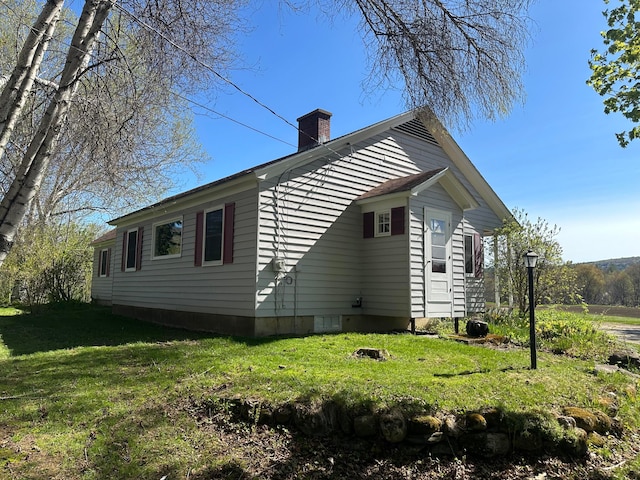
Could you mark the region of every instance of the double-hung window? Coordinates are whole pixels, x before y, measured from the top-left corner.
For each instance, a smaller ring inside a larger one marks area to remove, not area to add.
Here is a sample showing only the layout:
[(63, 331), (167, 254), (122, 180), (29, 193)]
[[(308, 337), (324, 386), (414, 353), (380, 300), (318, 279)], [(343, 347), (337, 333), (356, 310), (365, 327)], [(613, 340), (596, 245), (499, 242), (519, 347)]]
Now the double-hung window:
[(142, 262), (142, 251), (143, 231), (143, 227), (138, 227), (140, 228), (127, 230), (123, 234), (121, 271), (135, 271), (141, 269)]
[(235, 203), (227, 203), (227, 204), (196, 213), (196, 238), (194, 264), (196, 266), (209, 265), (220, 265), (233, 263), (234, 222), (235, 212)]
[(224, 212), (223, 208), (219, 208), (205, 212), (204, 225), (204, 253), (203, 262), (206, 264), (220, 264), (222, 261), (224, 238), (223, 237), (223, 228)]
[(99, 264), (98, 273), (99, 277), (108, 277), (110, 272), (110, 263), (111, 249), (110, 248), (106, 249), (102, 249), (99, 254)]
[(382, 211), (376, 212), (376, 225), (375, 236), (387, 236), (391, 235), (391, 210), (384, 210)]

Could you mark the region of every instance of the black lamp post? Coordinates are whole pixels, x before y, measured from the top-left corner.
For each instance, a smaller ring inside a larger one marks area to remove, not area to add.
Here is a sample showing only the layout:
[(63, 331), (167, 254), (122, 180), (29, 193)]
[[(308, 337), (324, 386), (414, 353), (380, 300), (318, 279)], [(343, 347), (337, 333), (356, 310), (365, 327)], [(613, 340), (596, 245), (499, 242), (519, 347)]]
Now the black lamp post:
[(531, 363), (531, 369), (537, 369), (536, 348), (535, 314), (534, 287), (534, 282), (533, 271), (537, 263), (538, 255), (530, 250), (524, 255), (525, 265), (528, 271), (529, 295), (529, 305), (530, 327), (530, 341)]

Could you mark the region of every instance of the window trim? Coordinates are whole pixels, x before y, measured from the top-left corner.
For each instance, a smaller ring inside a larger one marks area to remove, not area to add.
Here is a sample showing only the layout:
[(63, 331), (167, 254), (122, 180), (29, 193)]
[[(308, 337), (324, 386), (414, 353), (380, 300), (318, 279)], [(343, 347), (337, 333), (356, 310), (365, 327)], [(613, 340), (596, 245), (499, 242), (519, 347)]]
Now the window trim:
[[(224, 204), (218, 205), (203, 211), (202, 230), (202, 259), (201, 266), (219, 266), (224, 264), (225, 242), (225, 221), (226, 213)], [(214, 211), (218, 211), (218, 210), (222, 211), (221, 226), (220, 260), (205, 260), (206, 256), (206, 240), (207, 218), (207, 214)]]
[[(124, 271), (127, 272), (136, 271), (137, 255), (139, 236), (138, 228), (133, 228), (135, 229), (130, 229), (125, 232), (125, 238), (123, 254), (124, 258)], [(136, 236), (134, 259), (134, 264), (132, 267), (128, 266), (129, 254), (129, 245), (130, 243), (129, 238), (132, 232), (135, 232)]]
[[(98, 260), (98, 278), (104, 278), (109, 277), (110, 271), (110, 258), (111, 248), (105, 248), (100, 250)], [(103, 255), (104, 257), (104, 261), (105, 265), (103, 270)]]
[[(464, 253), (465, 271), (465, 275), (471, 277), (476, 277), (476, 245), (475, 234), (464, 234)], [(470, 252), (467, 252), (467, 240), (469, 240)], [(471, 266), (471, 271), (468, 271), (467, 268), (469, 262)]]
[[(128, 229), (123, 232), (122, 258), (121, 259), (121, 271), (126, 272), (131, 272), (140, 270), (142, 267), (142, 246), (144, 227), (140, 226), (141, 227)], [(136, 232), (135, 254), (134, 259), (134, 265), (131, 267), (127, 266), (127, 263), (129, 251), (129, 237), (132, 232)]]
[[(376, 210), (374, 214), (375, 215), (374, 219), (374, 237), (386, 237), (391, 236), (392, 224), (392, 220), (391, 207), (386, 209)], [(381, 222), (380, 218), (383, 214), (387, 216), (387, 222)], [(382, 225), (386, 225), (386, 231), (380, 231), (380, 228)]]
[[(161, 260), (173, 258), (180, 258), (182, 255), (182, 251), (184, 227), (184, 221), (183, 216), (177, 216), (164, 220), (153, 223), (152, 228), (152, 236), (151, 259), (154, 260)], [(158, 226), (165, 225), (176, 222), (180, 220), (181, 226), (181, 232), (180, 251), (179, 253), (163, 255), (156, 255), (156, 230)]]

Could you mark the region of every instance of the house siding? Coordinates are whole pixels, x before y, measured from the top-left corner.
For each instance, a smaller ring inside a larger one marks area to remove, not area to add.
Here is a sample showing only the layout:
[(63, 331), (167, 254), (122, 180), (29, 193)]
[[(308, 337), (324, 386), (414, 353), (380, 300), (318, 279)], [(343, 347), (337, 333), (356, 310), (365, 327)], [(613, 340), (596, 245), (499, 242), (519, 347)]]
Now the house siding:
[[(350, 137), (352, 143), (342, 147), (319, 146), (307, 153), (303, 152), (234, 176), (233, 183), (257, 181), (257, 186), (240, 192), (225, 187), (226, 179), (215, 185), (214, 193), (206, 197), (206, 187), (179, 197), (174, 205), (164, 201), (149, 209), (171, 205), (165, 214), (151, 215), (144, 209), (118, 221), (118, 234), (112, 256), (112, 302), (133, 314), (145, 315), (153, 310), (179, 312), (203, 329), (259, 335), (275, 333), (311, 333), (320, 324), (332, 325), (340, 318), (342, 330), (382, 330), (406, 326), (410, 318), (426, 316), (424, 208), (451, 212), (452, 296), (451, 315), (458, 317), (481, 307), (482, 279), (466, 277), (464, 261), (464, 233), (471, 229), (483, 235), (501, 225), (501, 221), (469, 180), (436, 142), (411, 128), (377, 129)], [(194, 267), (196, 216), (199, 211), (232, 202), (235, 207), (233, 264)], [(386, 181), (447, 166), (480, 205), (464, 213), (439, 182), (414, 197), (398, 196), (355, 202), (359, 197)], [(177, 258), (151, 259), (153, 223), (177, 216), (183, 217), (182, 254)], [(363, 213), (376, 210), (376, 201), (389, 208), (405, 206), (404, 233), (383, 237), (363, 238)], [(122, 234), (126, 229), (144, 228), (141, 270), (121, 272)], [(107, 295), (102, 284), (96, 283), (96, 295)], [(239, 323), (239, 329), (226, 328), (225, 321)], [(482, 190), (485, 183), (474, 174), (476, 185)], [(218, 316), (211, 324), (208, 315)], [(355, 305), (357, 298), (362, 298), (362, 305)], [(145, 218), (135, 224), (134, 218)], [(467, 168), (463, 158), (460, 165)]]
[[(254, 281), (255, 277), (256, 211), (256, 188), (232, 196), (221, 198), (212, 198), (179, 214), (183, 220), (182, 245), (181, 256), (174, 258), (152, 259), (153, 224), (176, 218), (176, 212), (155, 216), (137, 224), (119, 228), (117, 234), (118, 239), (122, 237), (122, 232), (133, 227), (144, 227), (141, 268), (137, 271), (124, 272), (117, 268), (114, 272), (113, 304), (117, 305), (147, 309), (173, 310), (183, 312), (193, 312), (220, 315), (253, 317), (255, 309)], [(196, 214), (200, 211), (222, 206), (231, 202), (235, 203), (233, 263), (213, 266), (194, 266), (196, 232)], [(116, 241), (114, 261), (119, 266), (122, 258), (122, 242)]]
[[(112, 301), (112, 297), (114, 265), (114, 248), (115, 242), (109, 242), (111, 243), (100, 245), (96, 245), (93, 254), (93, 267), (91, 285), (91, 297), (93, 302), (102, 305), (111, 305)], [(111, 253), (109, 257), (109, 268), (108, 266), (109, 275), (103, 277), (99, 276), (100, 267), (99, 265), (101, 252), (106, 249), (111, 249)]]

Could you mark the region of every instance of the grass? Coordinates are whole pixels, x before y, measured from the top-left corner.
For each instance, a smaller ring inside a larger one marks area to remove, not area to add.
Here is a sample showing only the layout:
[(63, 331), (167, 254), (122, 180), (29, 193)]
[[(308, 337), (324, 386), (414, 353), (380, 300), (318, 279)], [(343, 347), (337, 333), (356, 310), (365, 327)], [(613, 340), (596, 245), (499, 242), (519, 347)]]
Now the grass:
[[(529, 351), (522, 349), (492, 349), (422, 336), (398, 334), (348, 334), (285, 338), (252, 339), (221, 337), (161, 327), (111, 315), (108, 309), (81, 305), (32, 314), (19, 314), (14, 310), (0, 310), (0, 475), (11, 472), (14, 478), (58, 478), (79, 479), (116, 478), (183, 478), (222, 455), (220, 442), (198, 426), (189, 410), (195, 402), (215, 398), (254, 398), (274, 404), (292, 401), (334, 400), (355, 408), (374, 409), (407, 402), (426, 410), (464, 411), (493, 405), (513, 412), (558, 411), (562, 406), (573, 405), (602, 408), (601, 399), (614, 394), (618, 400), (620, 420), (631, 429), (640, 426), (636, 381), (619, 373), (606, 377), (593, 374), (594, 359), (573, 359), (540, 351), (537, 371), (529, 371)], [(352, 353), (363, 346), (386, 349), (392, 357), (386, 363), (353, 358)]]

